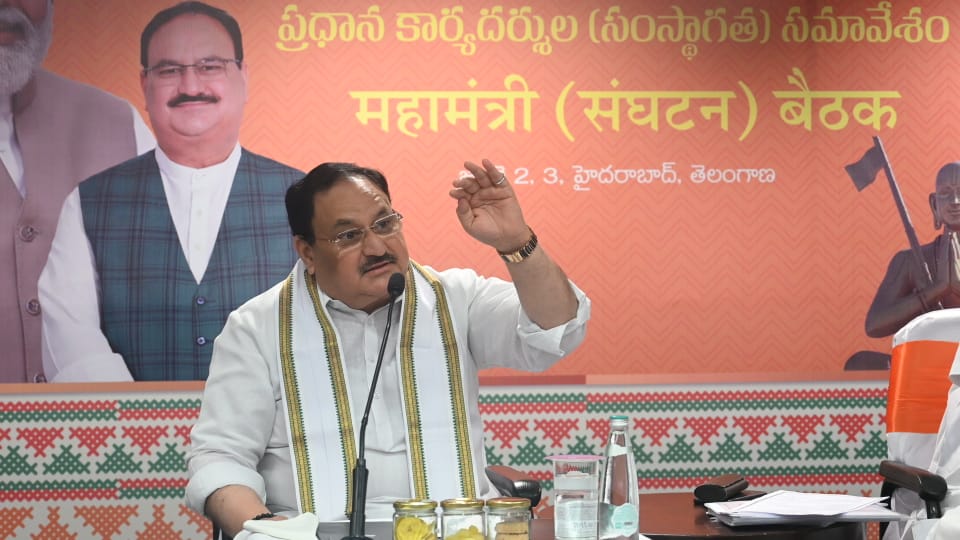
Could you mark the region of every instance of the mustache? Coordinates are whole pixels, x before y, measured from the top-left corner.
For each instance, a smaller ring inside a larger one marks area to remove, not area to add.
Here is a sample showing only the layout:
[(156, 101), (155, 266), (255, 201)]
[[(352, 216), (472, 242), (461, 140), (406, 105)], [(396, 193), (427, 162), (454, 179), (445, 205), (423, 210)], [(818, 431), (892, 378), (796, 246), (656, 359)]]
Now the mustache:
[(361, 267), (361, 274), (368, 272), (371, 268), (377, 265), (384, 263), (396, 263), (396, 257), (392, 254), (386, 253), (386, 254), (376, 257), (366, 259)]
[(183, 94), (179, 94), (167, 102), (168, 107), (176, 107), (182, 104), (191, 102), (210, 103), (216, 103), (220, 100), (215, 96), (204, 94), (191, 95)]

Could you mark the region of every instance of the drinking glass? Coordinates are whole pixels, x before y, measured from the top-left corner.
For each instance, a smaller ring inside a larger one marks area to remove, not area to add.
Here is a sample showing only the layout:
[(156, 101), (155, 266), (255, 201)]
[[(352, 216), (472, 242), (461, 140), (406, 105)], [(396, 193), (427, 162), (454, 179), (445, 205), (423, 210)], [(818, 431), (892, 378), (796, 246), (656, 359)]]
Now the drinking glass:
[(598, 494), (601, 457), (590, 455), (561, 455), (548, 457), (554, 464), (554, 509), (555, 539), (560, 540), (592, 540), (598, 537)]

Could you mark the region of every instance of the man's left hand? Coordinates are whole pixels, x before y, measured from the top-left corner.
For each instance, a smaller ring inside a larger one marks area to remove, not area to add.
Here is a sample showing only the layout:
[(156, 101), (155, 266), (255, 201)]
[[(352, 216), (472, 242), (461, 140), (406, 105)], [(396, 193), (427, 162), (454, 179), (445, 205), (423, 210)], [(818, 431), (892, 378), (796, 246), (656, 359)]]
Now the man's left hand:
[(518, 201), (508, 178), (489, 159), (482, 159), (482, 166), (466, 161), (463, 166), (473, 175), (459, 178), (453, 182), (454, 189), (450, 190), (450, 196), (458, 200), (457, 215), (465, 231), (477, 240), (502, 252), (514, 251), (527, 242), (530, 236), (530, 230), (524, 220)]

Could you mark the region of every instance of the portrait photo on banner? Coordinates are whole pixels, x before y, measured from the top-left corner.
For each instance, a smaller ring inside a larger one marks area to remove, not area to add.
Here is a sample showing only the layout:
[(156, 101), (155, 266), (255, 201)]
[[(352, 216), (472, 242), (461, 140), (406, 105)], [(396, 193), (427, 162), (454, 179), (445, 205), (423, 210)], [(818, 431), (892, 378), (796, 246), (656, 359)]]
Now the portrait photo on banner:
[[(174, 0), (63, 2), (34, 0), (24, 9), (4, 9), (0, 21), (23, 34), (16, 48), (0, 44), (0, 90), (9, 106), (0, 109), (0, 185), (9, 258), (0, 258), (6, 300), (0, 327), (6, 349), (3, 382), (138, 381), (206, 380), (215, 343), (232, 311), (286, 279), (303, 255), (297, 248), (285, 201), (288, 188), (321, 163), (353, 163), (382, 171), (410, 259), (439, 270), (464, 268), (484, 277), (511, 280), (511, 264), (464, 232), (451, 191), (465, 178), (508, 182), (534, 238), (593, 305), (583, 345), (542, 373), (548, 376), (588, 375), (816, 374), (888, 369), (892, 336), (920, 313), (960, 306), (960, 148), (949, 128), (960, 107), (952, 90), (960, 81), (953, 61), (960, 4), (949, 2), (788, 2), (765, 0), (596, 2), (546, 1), (473, 3), (222, 1), (173, 12)], [(370, 221), (360, 236), (369, 244), (383, 223)], [(497, 367), (482, 374), (509, 375), (515, 371)]]

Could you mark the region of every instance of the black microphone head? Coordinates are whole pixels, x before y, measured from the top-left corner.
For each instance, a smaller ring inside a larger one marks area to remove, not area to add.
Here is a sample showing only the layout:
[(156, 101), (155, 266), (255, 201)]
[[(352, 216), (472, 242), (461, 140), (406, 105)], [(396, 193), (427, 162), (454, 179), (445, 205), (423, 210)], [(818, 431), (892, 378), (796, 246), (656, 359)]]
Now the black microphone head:
[(405, 286), (405, 279), (402, 273), (397, 272), (391, 275), (389, 279), (387, 289), (388, 293), (391, 298), (397, 298), (403, 293)]

